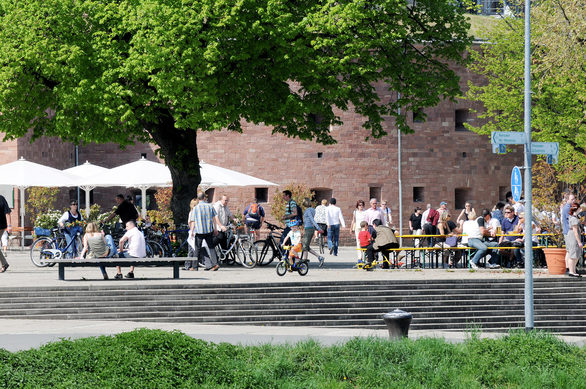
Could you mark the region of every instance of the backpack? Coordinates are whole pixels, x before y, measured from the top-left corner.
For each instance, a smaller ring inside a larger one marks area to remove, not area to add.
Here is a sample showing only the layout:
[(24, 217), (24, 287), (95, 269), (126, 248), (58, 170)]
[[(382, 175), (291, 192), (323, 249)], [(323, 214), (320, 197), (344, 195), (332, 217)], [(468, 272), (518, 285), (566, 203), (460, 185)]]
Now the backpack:
[(297, 214), (296, 219), (301, 223), (303, 223), (303, 211), (301, 207), (297, 203)]
[(259, 204), (255, 203), (251, 203), (247, 214), (248, 216), (254, 219), (260, 219), (260, 208)]

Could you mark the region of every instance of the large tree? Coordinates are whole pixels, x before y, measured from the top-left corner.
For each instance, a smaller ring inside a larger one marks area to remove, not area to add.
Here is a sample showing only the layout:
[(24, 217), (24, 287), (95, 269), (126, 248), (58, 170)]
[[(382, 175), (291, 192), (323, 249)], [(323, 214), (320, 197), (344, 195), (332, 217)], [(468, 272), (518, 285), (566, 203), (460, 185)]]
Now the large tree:
[[(23, 136), (31, 130), (34, 137), (50, 135), (74, 142), (114, 142), (125, 145), (135, 142), (154, 142), (170, 168), (173, 179), (173, 211), (176, 221), (185, 221), (189, 199), (193, 197), (200, 179), (196, 140), (198, 131), (230, 130), (241, 131), (241, 122), (264, 123), (273, 127), (273, 132), (327, 144), (335, 142), (329, 132), (330, 124), (342, 124), (336, 112), (352, 109), (365, 117), (365, 126), (375, 138), (386, 134), (381, 124), (384, 116), (393, 116), (401, 130), (408, 131), (404, 116), (397, 114), (397, 107), (413, 111), (438, 104), (440, 98), (452, 98), (459, 93), (458, 78), (447, 63), (463, 63), (462, 55), (469, 43), (467, 22), (462, 10), (448, 0), (417, 0), (410, 3), (404, 0), (93, 0), (0, 0), (0, 130), (9, 139)], [(400, 100), (381, 101), (373, 85), (379, 81), (385, 82), (389, 90), (402, 93)]]
[[(557, 168), (565, 182), (576, 183), (586, 180), (586, 8), (583, 0), (544, 0), (536, 3), (532, 10), (532, 125), (533, 141), (560, 142), (560, 159)], [(516, 18), (505, 19), (484, 33), (489, 42), (473, 54), (474, 60), (471, 64), (471, 70), (485, 76), (485, 82), (470, 86), (468, 98), (482, 101), (486, 109), (480, 115), (487, 123), (471, 129), (481, 134), (488, 134), (492, 131), (523, 131), (524, 65), (524, 25), (523, 14)]]

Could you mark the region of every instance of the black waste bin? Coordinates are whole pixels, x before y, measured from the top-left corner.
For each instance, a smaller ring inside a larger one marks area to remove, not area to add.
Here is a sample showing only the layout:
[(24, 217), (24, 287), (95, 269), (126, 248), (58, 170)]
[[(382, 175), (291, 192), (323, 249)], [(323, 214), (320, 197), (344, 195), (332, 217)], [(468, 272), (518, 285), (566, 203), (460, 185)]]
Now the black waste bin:
[(413, 316), (412, 314), (398, 309), (396, 309), (391, 312), (387, 313), (383, 315), (383, 319), (388, 328), (390, 339), (399, 339), (403, 337), (408, 337), (408, 332), (411, 321)]

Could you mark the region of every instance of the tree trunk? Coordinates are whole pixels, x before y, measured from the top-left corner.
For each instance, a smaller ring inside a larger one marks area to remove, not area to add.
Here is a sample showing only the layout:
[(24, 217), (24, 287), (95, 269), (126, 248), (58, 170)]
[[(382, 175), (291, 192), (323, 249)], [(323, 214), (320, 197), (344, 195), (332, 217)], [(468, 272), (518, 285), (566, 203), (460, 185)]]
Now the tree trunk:
[(201, 180), (199, 161), (197, 150), (197, 134), (196, 130), (184, 130), (175, 128), (172, 116), (168, 113), (163, 112), (159, 117), (159, 122), (145, 124), (145, 128), (149, 133), (154, 141), (160, 148), (160, 156), (163, 157), (171, 173), (173, 184), (171, 204), (171, 208), (175, 225), (187, 224), (187, 220), (189, 212), (189, 203), (197, 194), (197, 188)]

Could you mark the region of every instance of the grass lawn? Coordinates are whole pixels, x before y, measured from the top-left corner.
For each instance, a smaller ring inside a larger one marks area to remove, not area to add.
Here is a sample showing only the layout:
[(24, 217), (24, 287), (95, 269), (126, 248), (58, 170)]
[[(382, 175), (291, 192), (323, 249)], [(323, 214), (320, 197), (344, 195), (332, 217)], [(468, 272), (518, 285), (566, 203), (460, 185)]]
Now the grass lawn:
[(279, 388), (529, 388), (586, 388), (586, 349), (569, 345), (550, 335), (539, 333), (513, 333), (500, 339), (479, 339), (473, 336), (464, 343), (452, 344), (436, 339), (406, 340), (395, 342), (377, 338), (355, 339), (343, 344), (327, 347), (311, 341), (290, 345), (237, 346), (229, 344), (214, 344), (194, 339), (181, 333), (142, 329), (113, 336), (60, 341), (35, 349), (13, 353), (0, 349), (0, 388), (43, 387), (90, 388), (161, 388), (192, 387)]

